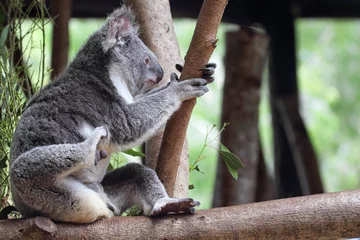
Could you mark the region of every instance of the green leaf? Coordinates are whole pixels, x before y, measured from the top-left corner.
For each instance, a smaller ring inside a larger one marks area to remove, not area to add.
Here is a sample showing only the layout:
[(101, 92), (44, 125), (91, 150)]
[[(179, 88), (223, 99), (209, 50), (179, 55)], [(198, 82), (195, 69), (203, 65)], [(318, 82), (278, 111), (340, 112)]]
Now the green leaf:
[(9, 29), (9, 25), (6, 25), (3, 29), (0, 36), (0, 48), (2, 49), (4, 48), (5, 42), (7, 38)]
[(147, 156), (143, 153), (132, 149), (128, 149), (128, 150), (122, 152), (124, 153), (135, 157), (138, 156), (142, 157), (146, 157)]
[(229, 151), (225, 146), (221, 144), (221, 148), (225, 150), (218, 150), (219, 153), (221, 158), (223, 159), (226, 164), (227, 167), (232, 176), (236, 179), (238, 178), (238, 175), (237, 170), (241, 168), (244, 168), (244, 166), (240, 159), (234, 154)]
[(191, 190), (195, 188), (196, 187), (192, 184), (191, 183), (188, 187), (189, 190)]
[(234, 169), (230, 167), (227, 163), (226, 161), (225, 163), (230, 173), (235, 180), (238, 180), (238, 174), (237, 170)]
[(220, 142), (220, 147), (221, 151), (230, 152), (231, 152), (226, 146), (221, 143)]

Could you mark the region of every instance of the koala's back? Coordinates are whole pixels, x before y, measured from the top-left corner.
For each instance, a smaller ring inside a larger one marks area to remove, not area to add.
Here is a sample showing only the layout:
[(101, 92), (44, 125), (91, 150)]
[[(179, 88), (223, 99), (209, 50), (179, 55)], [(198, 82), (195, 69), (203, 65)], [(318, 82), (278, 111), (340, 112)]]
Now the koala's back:
[(94, 77), (81, 73), (70, 73), (66, 72), (47, 86), (31, 99), (20, 120), (16, 128), (13, 138), (11, 149), (11, 157), (10, 164), (21, 154), (39, 146), (67, 143), (77, 143), (85, 139), (78, 130), (84, 122), (94, 126), (98, 126), (105, 123), (108, 109), (107, 105), (111, 104), (111, 89), (109, 89), (99, 80)]

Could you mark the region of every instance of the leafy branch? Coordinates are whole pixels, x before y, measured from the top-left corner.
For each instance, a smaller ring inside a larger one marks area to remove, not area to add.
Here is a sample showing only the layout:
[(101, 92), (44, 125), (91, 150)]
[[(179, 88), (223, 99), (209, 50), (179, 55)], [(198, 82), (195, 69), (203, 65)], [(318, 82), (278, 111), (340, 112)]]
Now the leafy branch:
[[(230, 173), (233, 177), (234, 179), (238, 179), (238, 169), (243, 168), (244, 166), (240, 159), (233, 153), (224, 145), (220, 142), (219, 138), (221, 134), (229, 124), (230, 123), (224, 123), (218, 134), (214, 137), (210, 139), (209, 138), (210, 133), (215, 129), (216, 125), (213, 125), (210, 129), (210, 131), (207, 127), (204, 143), (204, 144), (198, 155), (198, 156), (195, 161), (191, 164), (189, 168), (189, 172), (196, 171), (202, 173), (199, 167), (198, 163), (206, 158), (206, 156), (203, 156), (204, 151), (207, 147), (211, 148), (215, 150), (219, 153), (220, 158), (224, 161)], [(220, 149), (216, 148), (211, 144), (215, 142), (219, 143), (220, 147)], [(190, 186), (191, 189), (194, 186)]]

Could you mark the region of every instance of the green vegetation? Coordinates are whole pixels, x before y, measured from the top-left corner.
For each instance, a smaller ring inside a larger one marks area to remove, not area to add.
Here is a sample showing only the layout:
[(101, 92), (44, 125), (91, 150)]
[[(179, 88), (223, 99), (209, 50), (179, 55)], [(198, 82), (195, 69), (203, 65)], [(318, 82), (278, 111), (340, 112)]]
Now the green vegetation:
[[(322, 176), (327, 191), (334, 191), (358, 188), (360, 168), (357, 147), (360, 130), (360, 106), (360, 96), (357, 92), (360, 87), (360, 67), (360, 48), (357, 41), (360, 36), (360, 22), (356, 21), (306, 20), (299, 20), (297, 24), (298, 72), (302, 103), (302, 114), (306, 121), (310, 135), (319, 156)], [(225, 32), (235, 27), (227, 25), (221, 27), (218, 35), (219, 43), (210, 61), (217, 63), (216, 81), (210, 85), (210, 92), (200, 99), (195, 107), (188, 131), (190, 162), (195, 162), (197, 157), (200, 153), (209, 128), (215, 125), (220, 126), (222, 90), (224, 79), (223, 57), (225, 50)], [(196, 171), (190, 172), (190, 184), (196, 187), (190, 191), (190, 196), (199, 200), (203, 209), (211, 206), (213, 190), (215, 179), (218, 153), (210, 148), (205, 148), (201, 155), (207, 158), (196, 163), (203, 174)], [(267, 100), (267, 84), (265, 76), (263, 87), (263, 96), (260, 108), (260, 123), (261, 137), (268, 168), (272, 169), (272, 161), (273, 157), (272, 148), (271, 118)], [(70, 25), (70, 59), (72, 59), (87, 37), (102, 24), (103, 19), (87, 20), (79, 20), (73, 19)], [(187, 20), (175, 21), (175, 27), (181, 48), (182, 56), (185, 56), (195, 25), (194, 21)], [(26, 59), (30, 67), (30, 74), (33, 79), (37, 79), (41, 53), (34, 48), (40, 47), (39, 40), (42, 36), (41, 31), (32, 33), (33, 40), (33, 49), (30, 56), (27, 51)], [(46, 67), (50, 65), (51, 27), (50, 25), (45, 27), (46, 52), (45, 59)], [(214, 129), (208, 136), (210, 140), (219, 133), (219, 129)], [(26, 21), (22, 28), (27, 27), (32, 22)], [(121, 154), (119, 161), (123, 161), (125, 155)]]

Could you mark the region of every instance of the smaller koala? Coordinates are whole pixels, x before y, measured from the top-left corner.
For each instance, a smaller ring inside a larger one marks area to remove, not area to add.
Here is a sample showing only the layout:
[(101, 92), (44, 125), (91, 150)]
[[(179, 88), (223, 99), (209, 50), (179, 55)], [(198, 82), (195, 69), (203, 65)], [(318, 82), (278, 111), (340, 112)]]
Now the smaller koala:
[(67, 69), (30, 100), (16, 128), (11, 148), (10, 173), (11, 192), (16, 207), (24, 217), (43, 216), (56, 221), (74, 223), (87, 223), (121, 214), (124, 210), (133, 205), (139, 206), (147, 216), (155, 216), (169, 213), (188, 212), (193, 213), (199, 202), (189, 198), (170, 198), (154, 171), (140, 164), (131, 163), (107, 173), (111, 154), (131, 148), (145, 141), (159, 130), (179, 107), (182, 101), (201, 96), (208, 91), (206, 84), (212, 81), (215, 65), (209, 63), (203, 70), (205, 77), (178, 81), (176, 74), (172, 74), (170, 83), (164, 87), (152, 88), (163, 78), (163, 71), (155, 56), (140, 39), (132, 10), (123, 6), (109, 15), (105, 24), (89, 38)]

